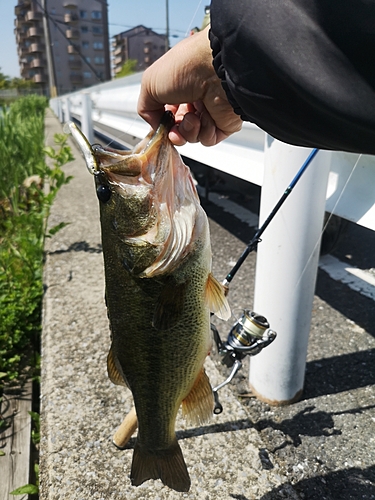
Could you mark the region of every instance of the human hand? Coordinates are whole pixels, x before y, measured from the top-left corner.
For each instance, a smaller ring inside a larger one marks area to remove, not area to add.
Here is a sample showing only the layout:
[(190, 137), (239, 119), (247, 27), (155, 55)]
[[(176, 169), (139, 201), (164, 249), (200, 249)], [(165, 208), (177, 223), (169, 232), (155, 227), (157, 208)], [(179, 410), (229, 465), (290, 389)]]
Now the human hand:
[(239, 116), (235, 114), (227, 99), (220, 80), (215, 73), (212, 63), (212, 55), (208, 38), (208, 27), (206, 29), (183, 40), (166, 53), (144, 72), (138, 104), (138, 112), (155, 130), (159, 124), (162, 115), (167, 108), (175, 114), (176, 123), (169, 133), (170, 141), (176, 145), (182, 145), (188, 142), (200, 142), (206, 146), (213, 146), (235, 132), (240, 130), (242, 126), (242, 121)]

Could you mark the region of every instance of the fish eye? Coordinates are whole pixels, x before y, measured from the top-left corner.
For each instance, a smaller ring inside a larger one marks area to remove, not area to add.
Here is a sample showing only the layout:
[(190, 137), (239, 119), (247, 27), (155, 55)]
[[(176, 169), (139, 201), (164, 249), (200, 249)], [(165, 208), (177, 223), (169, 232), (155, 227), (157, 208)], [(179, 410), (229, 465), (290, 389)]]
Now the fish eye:
[(97, 188), (97, 196), (100, 201), (104, 203), (108, 202), (111, 196), (111, 192), (110, 188), (106, 185), (99, 185)]

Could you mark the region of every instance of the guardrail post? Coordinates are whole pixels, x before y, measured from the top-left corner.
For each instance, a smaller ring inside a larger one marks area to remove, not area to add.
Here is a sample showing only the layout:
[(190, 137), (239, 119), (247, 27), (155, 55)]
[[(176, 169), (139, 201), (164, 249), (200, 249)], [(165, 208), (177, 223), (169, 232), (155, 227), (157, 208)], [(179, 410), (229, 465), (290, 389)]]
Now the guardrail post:
[(64, 99), (64, 121), (65, 123), (71, 120), (70, 104), (70, 100), (68, 97)]
[(61, 99), (58, 99), (57, 102), (57, 111), (58, 111), (57, 115), (60, 122), (61, 124), (63, 121), (63, 114), (62, 103)]
[[(287, 404), (299, 399), (303, 388), (307, 349), (320, 246), (320, 240), (324, 216), (327, 186), (331, 155), (318, 153), (262, 237), (262, 242), (258, 245), (254, 305), (254, 311), (266, 317), (272, 329), (277, 332), (277, 340), (260, 354), (250, 360), (250, 385), (253, 392), (260, 399), (274, 405)], [(260, 225), (268, 215), (307, 157), (311, 150), (296, 147), (285, 144), (266, 136), (264, 181), (261, 194)]]
[(81, 125), (81, 129), (83, 133), (91, 145), (94, 141), (94, 135), (92, 119), (92, 103), (90, 95), (87, 93), (82, 93), (82, 110)]

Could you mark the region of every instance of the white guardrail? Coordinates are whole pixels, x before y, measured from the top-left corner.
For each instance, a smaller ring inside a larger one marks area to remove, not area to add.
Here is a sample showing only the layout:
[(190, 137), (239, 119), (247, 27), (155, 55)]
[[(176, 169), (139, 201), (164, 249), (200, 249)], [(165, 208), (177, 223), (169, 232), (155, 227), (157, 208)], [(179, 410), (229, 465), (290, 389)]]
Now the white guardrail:
[[(302, 391), (304, 379), (306, 356), (319, 255), (319, 243), (325, 210), (370, 229), (375, 230), (375, 157), (337, 152), (319, 151), (288, 200), (262, 236), (262, 244), (258, 246), (254, 300), (255, 310), (265, 316), (278, 335), (275, 341), (263, 352), (252, 358), (250, 365), (250, 386), (258, 397), (273, 404), (283, 404), (298, 399)], [(181, 154), (219, 170), (261, 186), (260, 225), (265, 220), (307, 157), (311, 150), (290, 146), (273, 139), (253, 124), (245, 123), (242, 130), (215, 147), (206, 148), (198, 144), (188, 144), (180, 148)], [(81, 122), (81, 127), (91, 143), (93, 139), (92, 127), (109, 138), (130, 146), (145, 136), (149, 129), (148, 125), (137, 116), (136, 108), (140, 87), (141, 73), (51, 99), (51, 107), (62, 123), (73, 117)]]
[[(83, 102), (83, 95), (90, 96), (92, 104), (92, 117), (94, 129), (125, 145), (133, 145), (126, 140), (127, 136), (140, 139), (144, 137), (150, 128), (138, 115), (136, 109), (142, 72), (134, 75), (101, 84), (52, 99), (50, 105), (62, 122), (71, 116), (82, 122)], [(354, 166), (358, 159), (358, 155), (349, 153), (320, 151), (319, 156), (325, 155), (325, 162), (330, 162), (330, 172), (327, 191), (326, 210), (375, 231), (375, 156), (362, 155), (353, 171)], [(244, 123), (242, 130), (216, 146), (208, 148), (198, 144), (188, 144), (180, 148), (181, 154), (222, 171), (261, 186), (263, 184), (264, 166), (265, 133), (254, 124)]]

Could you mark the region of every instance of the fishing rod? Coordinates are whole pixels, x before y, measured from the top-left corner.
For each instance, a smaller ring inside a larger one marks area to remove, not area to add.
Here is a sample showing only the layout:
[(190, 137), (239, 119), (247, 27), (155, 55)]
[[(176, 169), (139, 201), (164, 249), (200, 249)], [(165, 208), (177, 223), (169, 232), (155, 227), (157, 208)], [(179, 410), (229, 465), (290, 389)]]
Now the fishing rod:
[[(221, 362), (232, 370), (226, 380), (213, 389), (215, 401), (214, 414), (220, 414), (223, 410), (218, 397), (218, 391), (232, 380), (241, 367), (243, 358), (248, 355), (251, 356), (258, 354), (275, 340), (277, 334), (270, 326), (266, 318), (246, 308), (231, 329), (226, 342), (222, 342), (217, 328), (211, 322), (211, 328), (218, 351), (219, 355), (222, 357)], [(263, 233), (275, 216), (315, 157), (319, 150), (315, 147), (310, 153), (301, 167), (281, 196), (269, 215), (261, 226), (256, 232), (234, 266), (223, 281), (223, 285), (229, 292), (229, 285), (249, 254), (256, 249)]]

